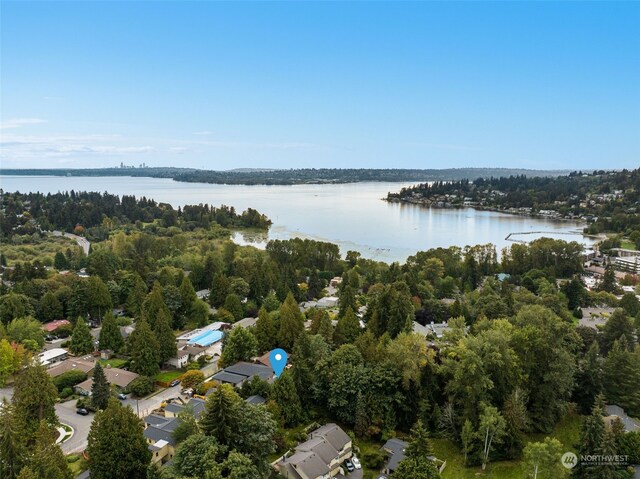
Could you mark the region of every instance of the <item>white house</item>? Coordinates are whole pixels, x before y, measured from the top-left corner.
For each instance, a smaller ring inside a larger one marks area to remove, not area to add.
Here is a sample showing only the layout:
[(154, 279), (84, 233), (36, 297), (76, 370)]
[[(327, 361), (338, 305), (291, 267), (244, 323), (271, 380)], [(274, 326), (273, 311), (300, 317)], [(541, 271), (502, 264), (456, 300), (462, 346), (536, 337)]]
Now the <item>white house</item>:
[(41, 364), (47, 367), (51, 367), (60, 362), (68, 358), (68, 351), (64, 349), (60, 348), (53, 348), (38, 354), (38, 358)]

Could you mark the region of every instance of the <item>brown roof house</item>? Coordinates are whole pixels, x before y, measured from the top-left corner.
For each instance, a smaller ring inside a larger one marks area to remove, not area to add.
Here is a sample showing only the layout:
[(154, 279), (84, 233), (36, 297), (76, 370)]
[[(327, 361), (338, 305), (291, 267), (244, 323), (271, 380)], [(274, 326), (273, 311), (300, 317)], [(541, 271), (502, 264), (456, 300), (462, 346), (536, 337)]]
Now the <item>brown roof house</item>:
[[(104, 371), (108, 384), (124, 389), (135, 379), (139, 376), (138, 374), (118, 368), (105, 368)], [(75, 386), (74, 389), (78, 394), (90, 396), (93, 383), (93, 378), (90, 378)]]
[(77, 358), (68, 358), (52, 367), (47, 369), (47, 373), (53, 378), (54, 378), (68, 371), (80, 371), (87, 374), (95, 367), (95, 363), (90, 356), (81, 359)]
[(310, 434), (308, 440), (298, 445), (290, 456), (285, 455), (278, 463), (277, 467), (281, 475), (288, 479), (328, 479), (336, 476), (341, 473), (340, 465), (345, 460), (352, 457), (352, 442), (350, 437), (336, 424), (331, 423), (318, 428)]

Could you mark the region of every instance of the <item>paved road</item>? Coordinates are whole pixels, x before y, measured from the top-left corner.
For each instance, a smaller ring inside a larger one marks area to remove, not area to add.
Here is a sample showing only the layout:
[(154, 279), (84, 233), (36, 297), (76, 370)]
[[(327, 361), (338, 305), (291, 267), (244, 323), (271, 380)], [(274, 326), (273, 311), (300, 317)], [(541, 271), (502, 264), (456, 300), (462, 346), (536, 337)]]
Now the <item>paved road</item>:
[(59, 403), (55, 405), (56, 412), (60, 422), (71, 426), (74, 430), (72, 437), (65, 442), (61, 444), (62, 451), (66, 454), (83, 451), (87, 445), (87, 441), (90, 428), (94, 415), (90, 414), (86, 416), (82, 416), (76, 413), (76, 400), (72, 400), (64, 403)]

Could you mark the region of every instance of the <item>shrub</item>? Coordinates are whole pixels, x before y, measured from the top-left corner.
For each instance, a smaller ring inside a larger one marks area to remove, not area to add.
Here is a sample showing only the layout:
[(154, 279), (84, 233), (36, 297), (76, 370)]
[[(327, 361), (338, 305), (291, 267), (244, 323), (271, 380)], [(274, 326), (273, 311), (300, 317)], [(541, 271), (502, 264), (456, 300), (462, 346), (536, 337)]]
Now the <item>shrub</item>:
[(372, 451), (367, 451), (362, 454), (362, 460), (365, 467), (369, 469), (379, 470), (383, 466), (386, 459), (386, 455), (382, 452), (377, 450), (370, 450)]
[(147, 395), (154, 391), (155, 387), (154, 381), (152, 378), (145, 376), (139, 376), (130, 383), (127, 390), (137, 397), (142, 397)]
[(72, 395), (73, 395), (73, 389), (70, 387), (66, 387), (62, 389), (63, 390), (59, 393), (60, 397), (60, 398), (65, 399)]
[(71, 388), (76, 385), (87, 379), (87, 375), (83, 371), (71, 370), (63, 373), (55, 378), (53, 381), (59, 392), (66, 388)]

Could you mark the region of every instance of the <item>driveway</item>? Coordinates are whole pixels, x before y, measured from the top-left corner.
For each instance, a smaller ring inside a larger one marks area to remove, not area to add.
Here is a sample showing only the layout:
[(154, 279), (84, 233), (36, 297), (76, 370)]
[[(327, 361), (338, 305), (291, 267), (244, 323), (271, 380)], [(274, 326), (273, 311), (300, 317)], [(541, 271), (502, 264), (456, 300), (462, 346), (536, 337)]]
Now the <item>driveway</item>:
[(72, 437), (65, 442), (61, 444), (62, 451), (66, 454), (83, 451), (87, 445), (87, 441), (90, 428), (94, 414), (91, 413), (85, 417), (76, 413), (76, 400), (72, 400), (64, 403), (59, 403), (55, 405), (55, 409), (60, 422), (71, 426), (74, 430)]
[(362, 479), (363, 475), (363, 470), (361, 469), (357, 469), (352, 472), (345, 475), (339, 474), (334, 477), (337, 479)]

